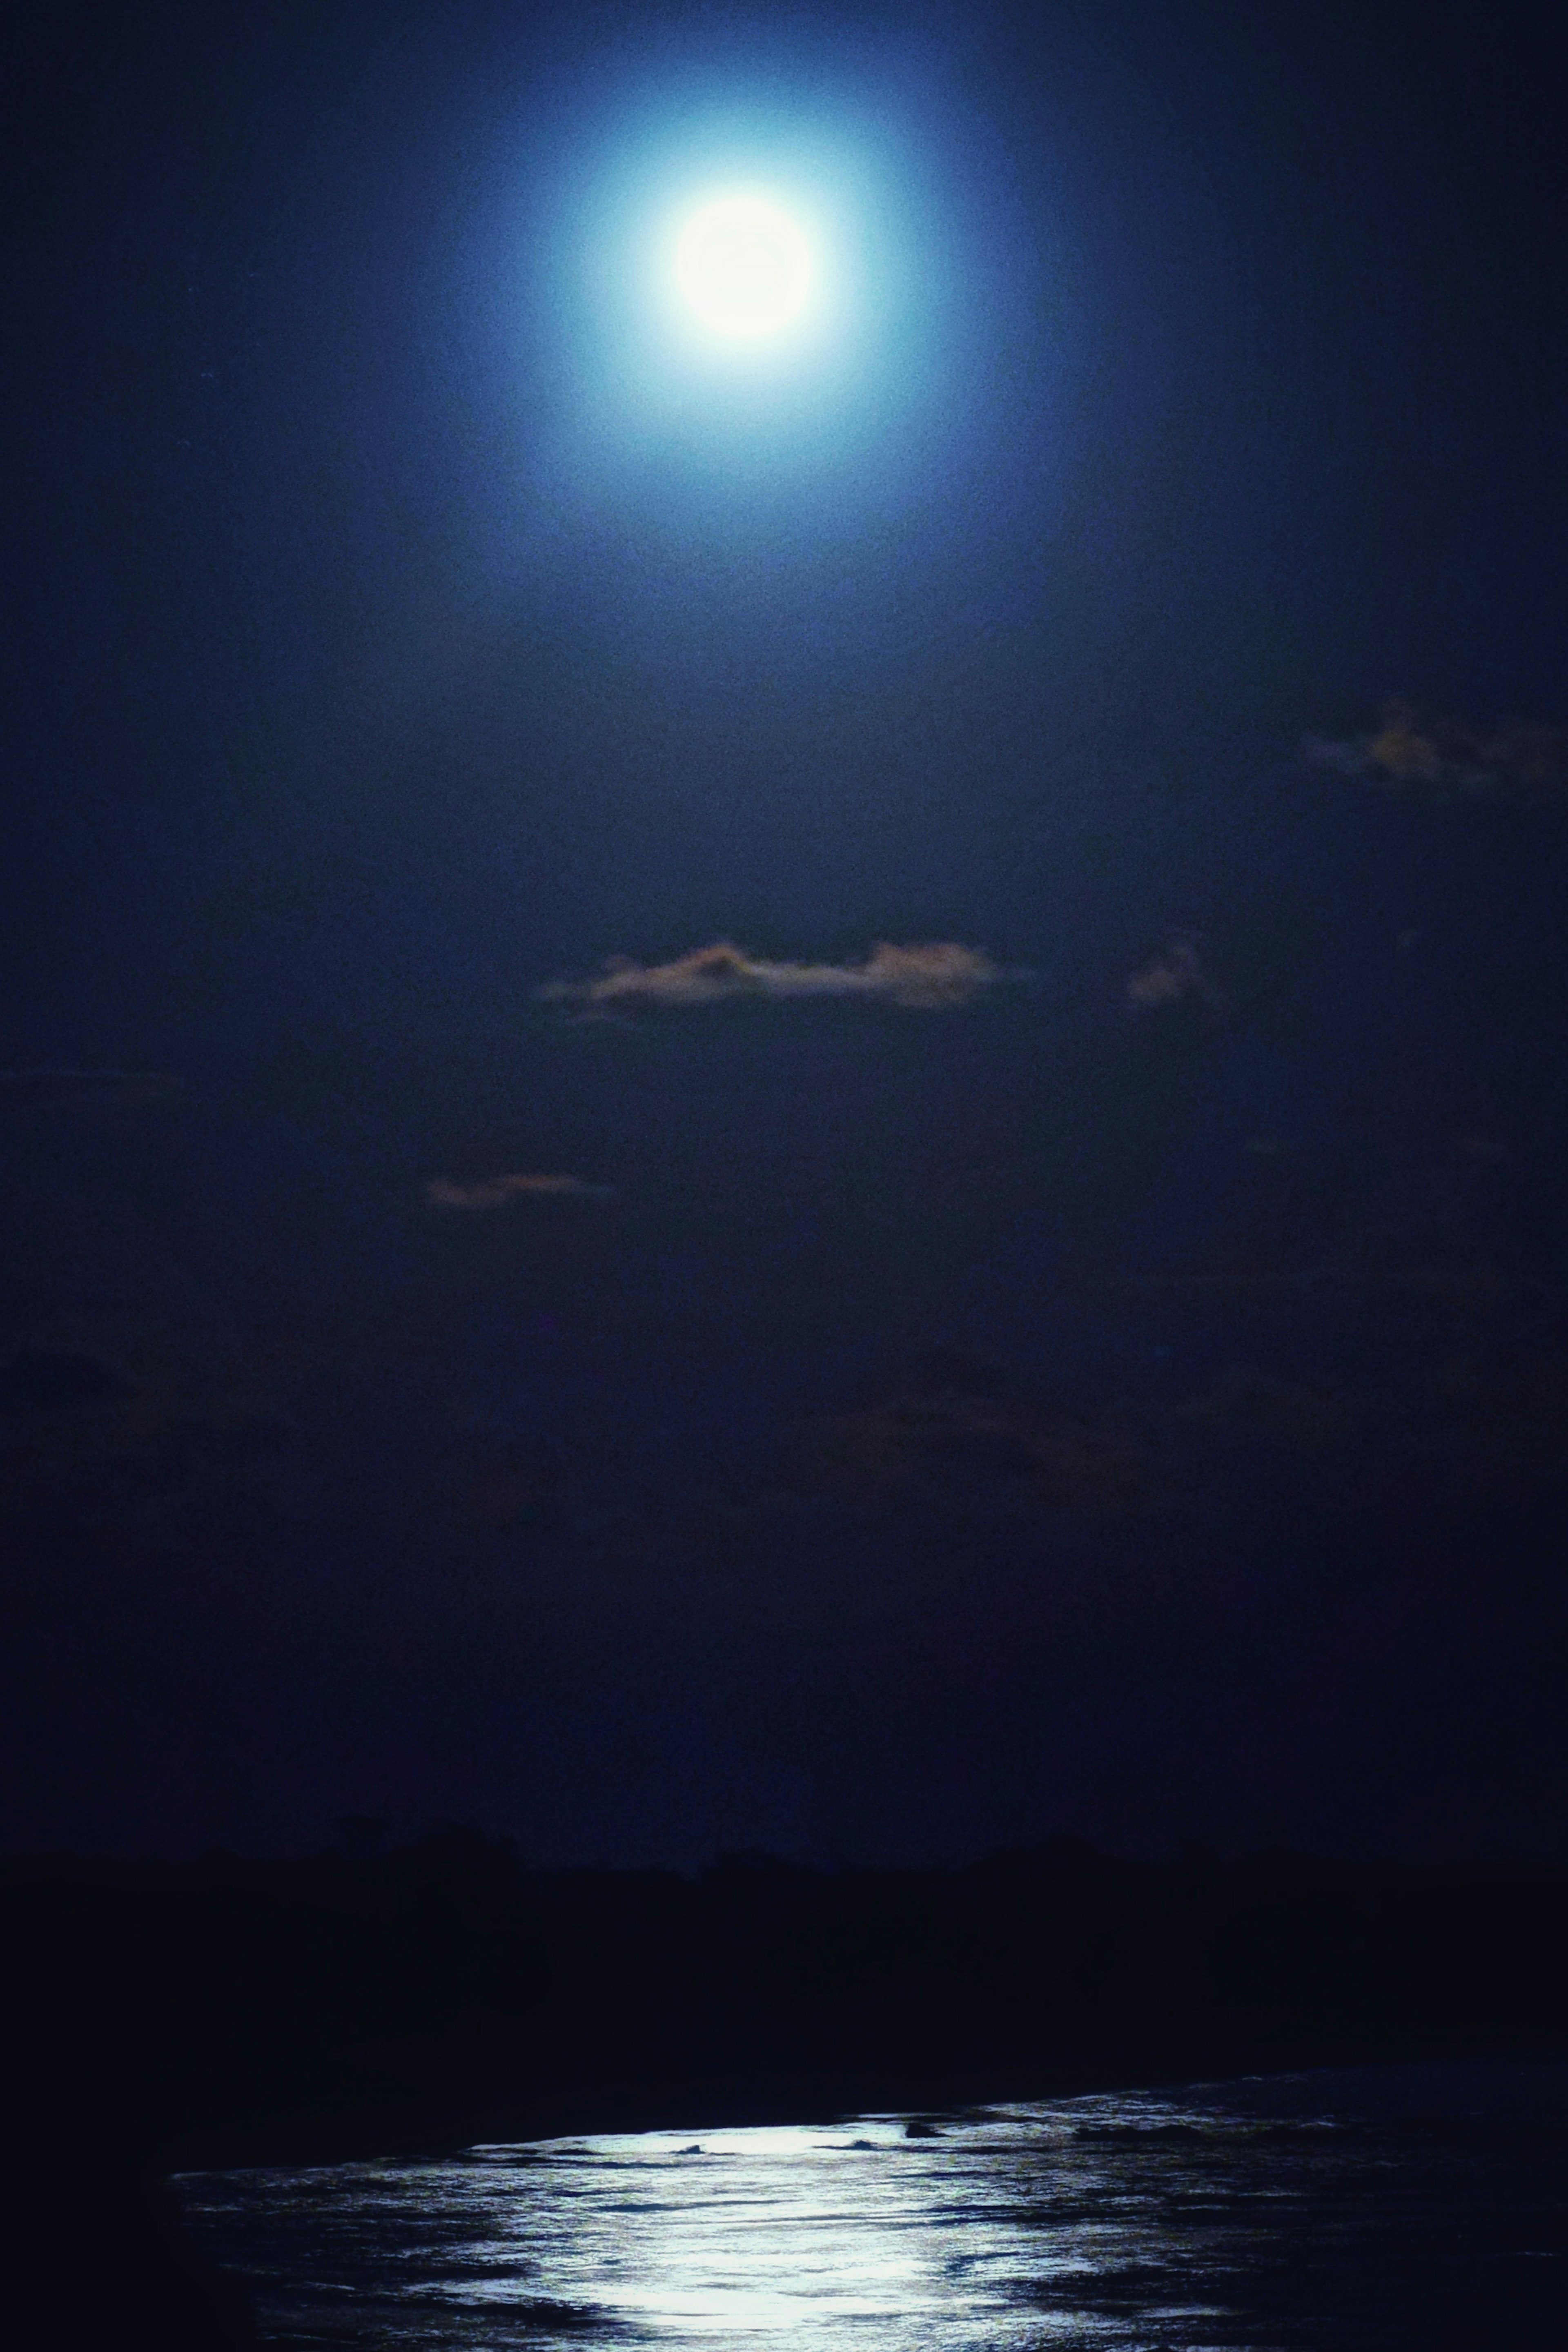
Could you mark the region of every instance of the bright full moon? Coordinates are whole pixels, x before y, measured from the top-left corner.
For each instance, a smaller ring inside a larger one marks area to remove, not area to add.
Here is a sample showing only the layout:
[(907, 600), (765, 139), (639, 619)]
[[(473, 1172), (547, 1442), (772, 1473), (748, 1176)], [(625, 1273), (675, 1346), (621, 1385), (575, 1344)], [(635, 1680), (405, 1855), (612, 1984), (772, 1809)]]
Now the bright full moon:
[(812, 255), (799, 226), (769, 199), (747, 193), (719, 197), (698, 211), (681, 231), (676, 253), (677, 278), (683, 296), (703, 325), (716, 334), (737, 340), (767, 337), (792, 322), (803, 310), (812, 288)]

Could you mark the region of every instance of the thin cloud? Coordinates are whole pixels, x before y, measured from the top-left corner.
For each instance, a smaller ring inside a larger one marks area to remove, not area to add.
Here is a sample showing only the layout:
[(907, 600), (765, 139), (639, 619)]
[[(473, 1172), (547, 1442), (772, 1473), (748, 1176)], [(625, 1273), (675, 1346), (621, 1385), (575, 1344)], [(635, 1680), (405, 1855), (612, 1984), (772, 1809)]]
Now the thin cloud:
[(1157, 1497), (1157, 1485), (1136, 1432), (1112, 1416), (1091, 1422), (1043, 1411), (1014, 1393), (998, 1369), (942, 1349), (916, 1380), (886, 1402), (816, 1423), (798, 1431), (786, 1491), (829, 1494), (873, 1512), (915, 1507), (965, 1517), (1062, 1510), (1116, 1513), (1146, 1509)]
[(59, 1108), (130, 1108), (170, 1100), (184, 1093), (183, 1081), (166, 1073), (45, 1067), (0, 1069), (0, 1111), (17, 1113)]
[(1004, 976), (985, 955), (953, 942), (899, 946), (879, 942), (863, 963), (856, 965), (774, 961), (753, 958), (730, 942), (720, 942), (659, 965), (641, 965), (625, 959), (615, 959), (600, 977), (584, 982), (554, 982), (539, 992), (543, 998), (605, 1013), (644, 1006), (683, 1009), (742, 1000), (774, 1001), (813, 998), (858, 998), (878, 1000), (909, 1009), (943, 1009), (963, 1004)]
[(1526, 1487), (1541, 1482), (1560, 1483), (1568, 1473), (1568, 1318), (1559, 1316), (1541, 1339), (1489, 1363), (1473, 1355), (1446, 1361), (1437, 1370), (1436, 1393), (1475, 1453), (1472, 1475), (1483, 1486)]
[(613, 1187), (587, 1183), (571, 1175), (515, 1173), (466, 1184), (437, 1178), (426, 1185), (426, 1197), (437, 1206), (461, 1211), (487, 1211), (500, 1208), (519, 1198), (557, 1196), (606, 1198), (612, 1195)]
[(1379, 728), (1373, 733), (1344, 740), (1310, 740), (1306, 753), (1316, 762), (1392, 791), (1410, 791), (1437, 801), (1490, 798), (1541, 801), (1568, 798), (1568, 730), (1510, 723), (1488, 732), (1447, 719), (1424, 721), (1411, 705), (1396, 700), (1385, 704)]
[(1251, 1366), (1232, 1366), (1203, 1390), (1174, 1407), (1176, 1419), (1213, 1427), (1234, 1427), (1285, 1441), (1297, 1447), (1316, 1451), (1343, 1433), (1348, 1417), (1346, 1403), (1336, 1392), (1269, 1375)]
[(1116, 1283), (1122, 1295), (1248, 1300), (1271, 1297), (1352, 1296), (1368, 1292), (1402, 1292), (1444, 1305), (1463, 1313), (1488, 1312), (1502, 1304), (1507, 1289), (1498, 1267), (1485, 1264), (1468, 1266), (1405, 1266), (1379, 1262), (1375, 1255), (1349, 1251), (1296, 1268), (1240, 1265), (1215, 1270), (1123, 1276)]
[(1136, 1012), (1149, 1011), (1195, 994), (1215, 1010), (1223, 1008), (1224, 997), (1204, 971), (1192, 940), (1178, 937), (1167, 952), (1128, 977), (1125, 992), (1129, 1005)]
[(8, 1538), (17, 1526), (58, 1523), (127, 1533), (171, 1530), (200, 1518), (218, 1496), (252, 1495), (282, 1453), (289, 1427), (264, 1370), (202, 1334), (171, 1329), (153, 1320), (16, 1322), (0, 1328), (0, 1534)]

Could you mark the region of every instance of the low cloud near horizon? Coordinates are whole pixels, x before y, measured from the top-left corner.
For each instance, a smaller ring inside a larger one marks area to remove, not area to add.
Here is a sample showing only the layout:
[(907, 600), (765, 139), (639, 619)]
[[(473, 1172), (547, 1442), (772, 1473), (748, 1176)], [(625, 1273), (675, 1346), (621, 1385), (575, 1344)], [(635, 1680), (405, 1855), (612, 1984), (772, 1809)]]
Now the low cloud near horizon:
[(582, 982), (554, 982), (538, 992), (544, 998), (602, 1012), (641, 1006), (688, 1008), (733, 1001), (851, 998), (879, 1000), (908, 1009), (944, 1009), (963, 1004), (1004, 976), (984, 954), (953, 942), (898, 946), (879, 942), (861, 965), (756, 960), (729, 942), (720, 942), (658, 965), (641, 965), (626, 959), (614, 960), (600, 978)]

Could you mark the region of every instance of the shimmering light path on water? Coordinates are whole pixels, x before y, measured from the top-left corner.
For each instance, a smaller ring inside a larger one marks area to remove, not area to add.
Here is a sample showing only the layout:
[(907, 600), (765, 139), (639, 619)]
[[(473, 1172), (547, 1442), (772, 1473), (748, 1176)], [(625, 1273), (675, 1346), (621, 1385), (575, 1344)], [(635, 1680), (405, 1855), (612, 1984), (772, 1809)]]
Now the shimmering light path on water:
[(836, 2126), (616, 2136), (476, 2148), (449, 2160), (187, 2177), (181, 2185), (191, 2222), (214, 2255), (248, 2276), (270, 2342), (504, 2352), (504, 2347), (611, 2344), (762, 2347), (786, 2338), (805, 2352), (928, 2347), (1293, 2347), (1536, 2350), (1568, 2343), (1563, 2209), (1568, 2069), (1384, 2069), (999, 2108), (915, 2123), (884, 2117)]

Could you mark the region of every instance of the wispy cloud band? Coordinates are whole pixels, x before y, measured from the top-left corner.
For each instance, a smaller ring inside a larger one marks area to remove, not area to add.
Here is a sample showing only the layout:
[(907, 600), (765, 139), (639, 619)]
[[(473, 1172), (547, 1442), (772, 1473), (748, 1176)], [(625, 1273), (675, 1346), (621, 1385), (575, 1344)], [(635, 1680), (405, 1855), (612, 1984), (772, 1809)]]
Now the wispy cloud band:
[(605, 1199), (612, 1194), (612, 1186), (590, 1184), (570, 1175), (513, 1173), (468, 1183), (460, 1183), (438, 1177), (426, 1185), (426, 1197), (437, 1206), (462, 1211), (486, 1211), (500, 1208), (517, 1199), (530, 1197), (571, 1196)]
[(836, 998), (880, 1000), (907, 1009), (942, 1009), (964, 1004), (1004, 975), (984, 954), (952, 941), (902, 946), (880, 942), (861, 964), (811, 963), (755, 959), (730, 942), (719, 942), (662, 964), (644, 965), (616, 958), (598, 978), (581, 982), (553, 982), (539, 992), (545, 999), (605, 1012), (646, 1006), (683, 1009), (742, 1000), (774, 1001)]

